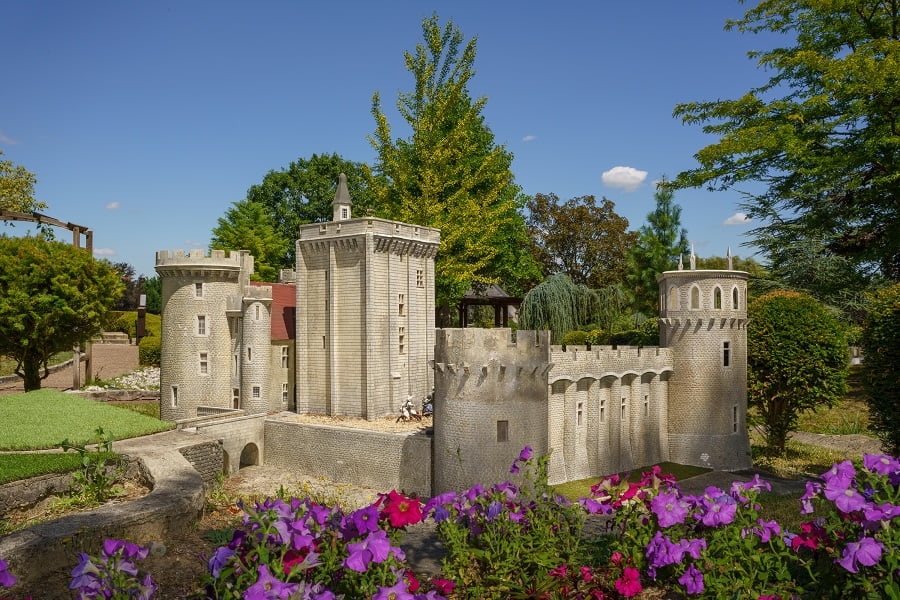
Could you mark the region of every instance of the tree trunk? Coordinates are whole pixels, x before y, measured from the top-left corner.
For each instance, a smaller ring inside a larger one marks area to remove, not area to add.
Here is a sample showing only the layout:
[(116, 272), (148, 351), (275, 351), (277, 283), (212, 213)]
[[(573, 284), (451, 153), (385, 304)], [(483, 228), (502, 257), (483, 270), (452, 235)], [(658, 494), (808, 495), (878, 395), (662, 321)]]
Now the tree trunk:
[(23, 371), (22, 375), (24, 380), (24, 388), (25, 392), (41, 389), (40, 361), (36, 360), (30, 360), (26, 359), (23, 363)]

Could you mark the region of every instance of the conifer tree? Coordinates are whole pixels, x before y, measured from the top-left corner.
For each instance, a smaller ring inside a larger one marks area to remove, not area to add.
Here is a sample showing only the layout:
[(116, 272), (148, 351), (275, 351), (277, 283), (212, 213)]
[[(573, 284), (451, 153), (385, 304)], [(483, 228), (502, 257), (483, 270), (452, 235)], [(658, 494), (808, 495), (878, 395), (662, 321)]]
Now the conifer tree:
[(517, 192), (511, 170), (512, 154), (496, 142), (482, 115), (487, 98), (472, 99), (468, 92), (476, 51), (476, 39), (465, 41), (463, 35), (451, 20), (442, 29), (436, 15), (422, 21), (423, 43), (417, 45), (413, 53), (405, 53), (406, 65), (415, 78), (414, 91), (399, 93), (398, 110), (413, 132), (408, 139), (394, 139), (378, 93), (373, 94), (373, 111), (377, 129), (369, 138), (378, 155), (370, 185), (378, 216), (441, 229), (441, 247), (436, 260), (436, 291), (439, 305), (446, 309), (474, 285), (497, 282), (500, 269), (510, 278), (530, 276), (539, 278), (539, 269), (529, 253), (521, 251), (527, 242), (523, 221), (517, 210)]
[(657, 276), (664, 271), (675, 269), (680, 256), (689, 252), (689, 248), (686, 230), (680, 226), (681, 207), (673, 202), (673, 191), (665, 179), (658, 184), (655, 195), (656, 205), (655, 210), (647, 215), (648, 223), (639, 229), (637, 241), (631, 249), (629, 256), (629, 267), (627, 279), (635, 298), (635, 309), (649, 316), (658, 314), (658, 289)]
[(247, 250), (255, 257), (253, 279), (271, 282), (277, 279), (279, 267), (284, 263), (290, 243), (281, 236), (273, 219), (261, 203), (244, 200), (235, 203), (228, 210), (224, 218), (219, 218), (217, 226), (213, 229), (210, 247), (214, 249), (233, 250)]

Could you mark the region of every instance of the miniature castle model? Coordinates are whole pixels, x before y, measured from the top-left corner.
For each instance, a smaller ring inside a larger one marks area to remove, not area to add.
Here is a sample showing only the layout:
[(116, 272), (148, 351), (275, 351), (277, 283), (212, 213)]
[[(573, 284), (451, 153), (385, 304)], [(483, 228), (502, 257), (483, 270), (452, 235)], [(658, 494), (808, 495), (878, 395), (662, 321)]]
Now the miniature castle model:
[(746, 423), (746, 272), (727, 270), (701, 270), (680, 268), (660, 274), (660, 347), (550, 346), (549, 333), (503, 329), (435, 329), (434, 258), (440, 243), (439, 230), (375, 218), (351, 218), (351, 200), (342, 174), (335, 194), (333, 221), (300, 226), (295, 270), (283, 270), (279, 285), (250, 282), (254, 259), (246, 252), (158, 251), (155, 266), (162, 280), (161, 417), (172, 422), (237, 409), (250, 416), (307, 413), (375, 419), (394, 415), (409, 396), (419, 400), (435, 389), (431, 467), (430, 492), (436, 493), (507, 479), (509, 466), (525, 444), (550, 455), (549, 482), (558, 483), (669, 461), (732, 471), (751, 466)]

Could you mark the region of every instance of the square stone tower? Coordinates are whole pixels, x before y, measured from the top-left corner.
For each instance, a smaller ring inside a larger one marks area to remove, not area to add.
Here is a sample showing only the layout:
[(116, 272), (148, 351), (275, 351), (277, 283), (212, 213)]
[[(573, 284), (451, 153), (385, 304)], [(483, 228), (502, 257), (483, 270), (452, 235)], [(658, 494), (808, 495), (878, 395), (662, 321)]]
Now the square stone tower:
[(440, 243), (440, 233), (436, 229), (374, 218), (353, 218), (346, 178), (342, 173), (334, 200), (334, 221), (301, 226), (297, 242), (296, 285), (296, 394), (297, 412), (362, 417), (370, 420), (398, 413), (401, 404), (410, 394), (418, 401), (432, 390), (434, 373), (429, 366), (435, 342), (434, 258)]

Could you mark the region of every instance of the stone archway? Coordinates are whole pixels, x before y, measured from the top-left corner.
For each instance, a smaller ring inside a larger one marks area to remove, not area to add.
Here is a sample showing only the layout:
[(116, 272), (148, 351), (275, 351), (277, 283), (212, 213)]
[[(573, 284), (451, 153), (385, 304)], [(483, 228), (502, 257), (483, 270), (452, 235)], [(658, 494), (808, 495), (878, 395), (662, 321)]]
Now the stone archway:
[(259, 449), (255, 443), (248, 443), (241, 452), (240, 458), (239, 469), (248, 466), (259, 465)]

